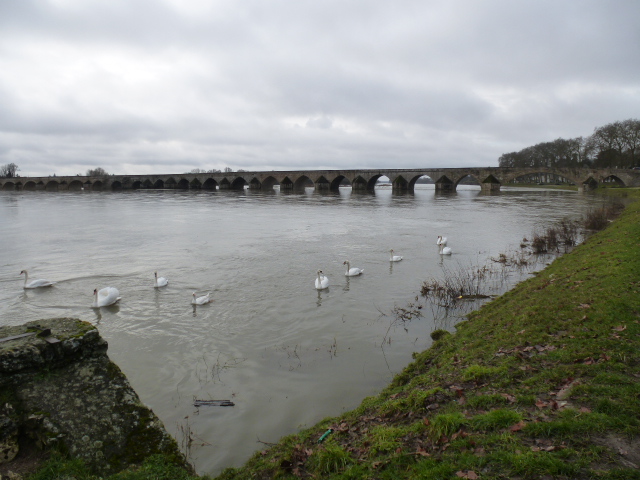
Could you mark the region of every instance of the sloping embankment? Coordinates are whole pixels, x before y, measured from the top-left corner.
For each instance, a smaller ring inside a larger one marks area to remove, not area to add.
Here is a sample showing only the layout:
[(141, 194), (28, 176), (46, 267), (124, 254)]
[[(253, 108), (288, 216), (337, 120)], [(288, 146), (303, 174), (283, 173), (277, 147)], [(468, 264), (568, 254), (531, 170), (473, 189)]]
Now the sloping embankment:
[(458, 326), (455, 335), (445, 335), (415, 359), (380, 395), (365, 399), (360, 407), (338, 418), (326, 420), (254, 456), (243, 468), (223, 471), (219, 479), (278, 478), (502, 478), (586, 478), (619, 479), (640, 478), (640, 204), (635, 202), (610, 226), (538, 274), (472, 314)]

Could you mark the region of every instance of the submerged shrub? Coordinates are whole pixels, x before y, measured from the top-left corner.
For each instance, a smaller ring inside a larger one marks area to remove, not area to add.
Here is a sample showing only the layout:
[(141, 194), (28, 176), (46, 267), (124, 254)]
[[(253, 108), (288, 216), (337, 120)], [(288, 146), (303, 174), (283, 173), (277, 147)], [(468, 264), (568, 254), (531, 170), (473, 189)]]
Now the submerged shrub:
[(586, 215), (584, 222), (584, 227), (589, 230), (597, 230), (595, 231), (603, 230), (608, 224), (608, 220), (604, 208), (601, 208), (593, 210), (589, 210)]

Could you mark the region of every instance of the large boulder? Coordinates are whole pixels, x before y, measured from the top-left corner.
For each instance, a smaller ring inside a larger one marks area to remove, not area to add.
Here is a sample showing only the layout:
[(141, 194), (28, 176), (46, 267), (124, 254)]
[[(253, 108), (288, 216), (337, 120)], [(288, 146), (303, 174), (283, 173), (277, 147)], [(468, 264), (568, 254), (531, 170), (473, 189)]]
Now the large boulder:
[(123, 373), (107, 356), (107, 343), (92, 324), (77, 319), (61, 318), (30, 322), (20, 326), (0, 327), (0, 462), (11, 462), (18, 452), (20, 443), (29, 442), (44, 450), (55, 448), (81, 459), (97, 474), (111, 474), (129, 466), (139, 464), (148, 456), (160, 453), (167, 455), (176, 463), (191, 471), (191, 467), (179, 450), (176, 442), (167, 432), (162, 423), (152, 411), (142, 403)]

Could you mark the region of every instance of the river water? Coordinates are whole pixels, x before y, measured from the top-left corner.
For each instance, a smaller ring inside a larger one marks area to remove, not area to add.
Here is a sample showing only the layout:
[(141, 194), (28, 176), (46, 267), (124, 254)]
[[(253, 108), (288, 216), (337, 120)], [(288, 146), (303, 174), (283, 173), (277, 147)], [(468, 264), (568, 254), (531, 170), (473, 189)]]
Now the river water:
[[(143, 401), (155, 411), (201, 473), (217, 473), (225, 467), (241, 465), (254, 452), (285, 435), (357, 406), (364, 397), (375, 394), (411, 361), (411, 354), (429, 347), (433, 328), (453, 328), (457, 317), (444, 318), (432, 308), (423, 308), (424, 317), (399, 325), (391, 311), (414, 300), (423, 280), (442, 277), (443, 272), (483, 265), (501, 253), (517, 250), (523, 236), (564, 217), (578, 218), (601, 199), (568, 191), (506, 189), (496, 194), (482, 194), (477, 186), (461, 186), (455, 194), (437, 194), (432, 187), (419, 185), (414, 194), (394, 195), (389, 188), (377, 187), (375, 194), (352, 194), (348, 187), (335, 194), (282, 194), (278, 193), (145, 191), (105, 193), (0, 192), (0, 325), (15, 325), (42, 318), (74, 317), (94, 323), (109, 344), (109, 357), (120, 366)], [(117, 306), (91, 309), (93, 289), (116, 286), (123, 298)], [(28, 269), (31, 279), (42, 278), (58, 281), (53, 288), (23, 291), (22, 269)], [(230, 399), (234, 407), (193, 407), (193, 399)], [(441, 257), (435, 244), (437, 235), (447, 236), (454, 255)], [(331, 279), (329, 289), (317, 292), (313, 284), (319, 268)], [(192, 292), (211, 293), (214, 302), (193, 308)], [(348, 259), (354, 267), (364, 268), (364, 275), (347, 279), (343, 262)], [(153, 271), (169, 279), (168, 287), (153, 289)], [(399, 263), (389, 263), (389, 249), (405, 258)], [(509, 284), (522, 277), (515, 273), (506, 277)]]

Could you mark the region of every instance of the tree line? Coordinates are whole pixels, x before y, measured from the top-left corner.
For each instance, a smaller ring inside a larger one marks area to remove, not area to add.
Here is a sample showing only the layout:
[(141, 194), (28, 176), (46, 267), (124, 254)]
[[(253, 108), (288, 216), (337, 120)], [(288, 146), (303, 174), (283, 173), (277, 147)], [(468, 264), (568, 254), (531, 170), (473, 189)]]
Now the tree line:
[(517, 152), (505, 153), (499, 157), (499, 167), (554, 167), (563, 168), (582, 167), (605, 168), (629, 168), (640, 167), (640, 121), (635, 118), (611, 123), (594, 129), (594, 133), (588, 137), (580, 137), (569, 139), (559, 138), (553, 141), (540, 143), (523, 149)]

